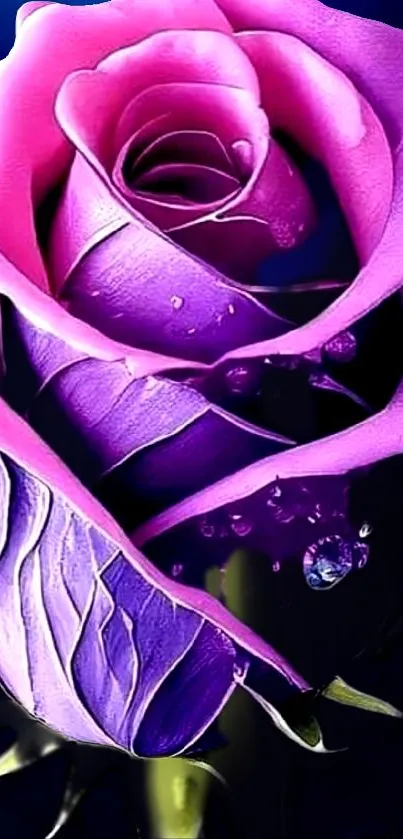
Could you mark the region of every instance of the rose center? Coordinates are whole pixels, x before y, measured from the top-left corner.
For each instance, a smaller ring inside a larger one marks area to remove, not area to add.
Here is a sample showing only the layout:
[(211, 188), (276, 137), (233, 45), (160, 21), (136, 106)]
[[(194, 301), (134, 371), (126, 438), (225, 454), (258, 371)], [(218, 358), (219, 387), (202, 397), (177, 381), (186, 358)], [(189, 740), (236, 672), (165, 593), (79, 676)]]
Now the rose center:
[(177, 131), (162, 136), (150, 143), (144, 148), (139, 148), (135, 143), (129, 150), (123, 163), (122, 172), (125, 184), (134, 193), (141, 193), (169, 203), (192, 204), (210, 204), (234, 196), (242, 187), (244, 180), (241, 170), (237, 163), (239, 155), (235, 149), (228, 152), (218, 138), (209, 132), (199, 131)]

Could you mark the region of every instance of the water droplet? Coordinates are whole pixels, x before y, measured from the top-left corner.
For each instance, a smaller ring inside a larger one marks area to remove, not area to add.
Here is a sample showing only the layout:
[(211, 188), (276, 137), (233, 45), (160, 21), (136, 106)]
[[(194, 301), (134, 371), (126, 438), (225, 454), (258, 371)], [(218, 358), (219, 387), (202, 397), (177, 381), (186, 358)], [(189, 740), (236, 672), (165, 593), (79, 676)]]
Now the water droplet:
[(367, 563), (369, 556), (369, 547), (366, 543), (361, 543), (357, 541), (354, 545), (353, 550), (354, 561), (359, 569), (362, 569)]
[(320, 539), (307, 549), (303, 558), (303, 571), (307, 584), (315, 590), (326, 590), (331, 588), (341, 581), (354, 568), (361, 568), (367, 562), (369, 550), (367, 545), (356, 541), (346, 540), (338, 535), (331, 535)]
[(196, 328), (194, 327), (187, 329), (187, 334), (191, 336), (191, 335), (195, 334), (196, 330)]
[(249, 178), (253, 169), (253, 147), (249, 140), (243, 139), (232, 142), (231, 147), (236, 164), (240, 175), (244, 178)]
[(230, 514), (231, 525), (231, 529), (235, 535), (241, 537), (245, 537), (252, 531), (253, 527), (252, 523), (241, 514)]
[(171, 570), (171, 574), (173, 577), (177, 577), (181, 575), (184, 569), (184, 568), (183, 564), (177, 563), (172, 566)]
[(230, 315), (234, 315), (235, 313), (235, 308), (234, 304), (229, 304), (228, 307), (228, 312)]
[(242, 394), (250, 390), (251, 382), (251, 371), (246, 367), (239, 366), (229, 369), (226, 373), (226, 381), (232, 393), (237, 394)]
[(215, 534), (215, 526), (205, 517), (200, 523), (199, 527), (200, 531), (204, 537), (209, 538), (213, 537)]
[(305, 224), (303, 223), (301, 223), (298, 227), (298, 232), (302, 233), (303, 232), (305, 228)]
[(326, 387), (327, 380), (328, 378), (325, 374), (319, 373), (311, 373), (309, 376), (309, 383), (314, 387)]
[(359, 537), (363, 539), (368, 537), (372, 533), (373, 529), (372, 525), (367, 522), (364, 522), (361, 527), (359, 531)]
[(111, 319), (118, 319), (122, 318), (124, 314), (122, 311), (111, 316)]
[(344, 363), (350, 361), (355, 357), (357, 348), (357, 341), (354, 335), (350, 332), (343, 332), (336, 336), (326, 343), (324, 349), (329, 358), (337, 362)]
[(244, 665), (240, 665), (236, 663), (234, 663), (233, 670), (234, 680), (239, 681), (237, 682), (242, 682), (246, 675), (247, 669)]
[(268, 486), (268, 491), (269, 499), (276, 499), (281, 497), (282, 495), (282, 490), (278, 483), (273, 483)]
[(91, 293), (91, 297), (95, 298), (99, 296), (100, 296), (101, 292), (100, 290), (96, 290)]
[(183, 307), (184, 303), (184, 299), (182, 297), (175, 295), (173, 295), (170, 301), (174, 310), (179, 310)]
[(281, 566), (279, 561), (274, 561), (272, 565), (272, 571), (276, 573), (280, 571)]

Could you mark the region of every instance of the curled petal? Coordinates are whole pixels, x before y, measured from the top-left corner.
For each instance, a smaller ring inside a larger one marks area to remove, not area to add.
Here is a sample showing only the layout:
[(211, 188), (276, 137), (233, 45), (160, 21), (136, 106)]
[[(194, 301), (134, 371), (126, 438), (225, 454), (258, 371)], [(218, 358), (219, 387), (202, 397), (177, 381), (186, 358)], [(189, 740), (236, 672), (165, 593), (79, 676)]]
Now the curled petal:
[[(138, 3), (134, 14), (131, 0), (80, 7), (52, 3), (33, 12), (21, 27), (13, 48), (0, 67), (1, 100), (0, 105), (0, 120), (2, 127), (0, 154), (2, 181), (0, 200), (0, 213), (9, 218), (8, 224), (1, 229), (0, 242), (1, 251), (40, 287), (47, 289), (47, 280), (35, 233), (34, 214), (38, 205), (61, 178), (72, 157), (71, 148), (54, 118), (54, 101), (64, 79), (75, 70), (93, 66), (113, 52), (142, 40), (157, 29), (174, 29), (180, 19), (182, 29), (209, 29), (230, 32), (230, 27), (225, 17), (211, 0), (201, 4), (195, 0), (171, 0), (167, 3)], [(15, 107), (20, 100), (22, 88), (24, 92), (24, 108)], [(24, 247), (21, 247), (21, 230), (24, 230)]]
[[(2, 508), (6, 532), (1, 544), (1, 601), (0, 620), (3, 639), (13, 635), (13, 645), (6, 643), (1, 660), (1, 678), (8, 691), (32, 714), (69, 738), (119, 747), (144, 756), (178, 754), (192, 746), (214, 720), (236, 684), (240, 673), (258, 666), (265, 674), (265, 688), (280, 702), (298, 692), (309, 687), (276, 652), (208, 595), (165, 578), (126, 538), (114, 521), (25, 423), (1, 401), (0, 466)], [(205, 697), (204, 703), (190, 701), (195, 693)]]
[[(69, 344), (38, 328), (18, 313), (7, 311), (5, 334), (7, 373), (4, 386), (10, 403), (29, 418), (31, 424), (82, 480), (98, 494), (109, 497), (108, 509), (116, 510), (118, 519), (130, 528), (140, 519), (145, 519), (144, 507), (148, 503), (153, 507), (182, 498), (246, 463), (291, 444), (287, 438), (258, 428), (215, 406), (193, 388), (184, 384), (152, 376), (138, 378), (122, 359), (115, 361), (100, 360), (75, 351)], [(172, 456), (179, 468), (172, 473)]]
[[(119, 50), (105, 60), (94, 70), (82, 70), (71, 75), (65, 82), (58, 96), (57, 112), (63, 128), (79, 150), (86, 148), (105, 168), (109, 173), (118, 154), (134, 132), (134, 103), (137, 97), (148, 89), (162, 85), (192, 84), (216, 85), (218, 89), (231, 87), (234, 92), (241, 91), (248, 94), (255, 105), (259, 105), (259, 89), (254, 69), (234, 40), (219, 32), (186, 31), (184, 26), (177, 32), (158, 32), (135, 46)], [(103, 114), (101, 123), (99, 119), (100, 108)]]
[(259, 78), (263, 105), (273, 126), (286, 131), (304, 147), (312, 157), (321, 161), (329, 174), (350, 227), (361, 262), (365, 263), (380, 240), (390, 209), (393, 185), (393, 163), (388, 143), (382, 125), (372, 109), (345, 75), (298, 39), (279, 33), (254, 33), (241, 33), (237, 39), (256, 68)]
[(295, 478), (301, 476), (340, 475), (403, 452), (402, 418), (403, 406), (403, 387), (401, 384), (389, 405), (380, 413), (340, 433), (270, 457), (252, 465), (237, 473), (228, 477), (161, 514), (140, 527), (133, 535), (136, 544), (142, 546), (180, 524), (253, 495), (277, 480)]
[[(289, 323), (266, 308), (245, 290), (177, 246), (132, 211), (132, 218), (125, 225), (126, 212), (85, 160), (76, 156), (64, 194), (59, 206), (49, 248), (49, 261), (56, 288), (71, 313), (89, 323), (117, 341), (200, 361), (213, 360), (228, 349), (256, 339), (279, 335), (289, 327)], [(82, 226), (68, 224), (73, 215), (85, 221)]]
[(200, 367), (196, 362), (187, 362), (146, 351), (133, 349), (109, 339), (87, 324), (71, 316), (50, 296), (43, 293), (0, 254), (0, 293), (12, 300), (19, 312), (38, 328), (55, 337), (65, 337), (69, 347), (68, 354), (76, 352), (76, 358), (80, 358), (82, 353), (104, 360), (124, 360), (127, 366), (135, 376), (141, 376), (148, 373), (178, 368)]

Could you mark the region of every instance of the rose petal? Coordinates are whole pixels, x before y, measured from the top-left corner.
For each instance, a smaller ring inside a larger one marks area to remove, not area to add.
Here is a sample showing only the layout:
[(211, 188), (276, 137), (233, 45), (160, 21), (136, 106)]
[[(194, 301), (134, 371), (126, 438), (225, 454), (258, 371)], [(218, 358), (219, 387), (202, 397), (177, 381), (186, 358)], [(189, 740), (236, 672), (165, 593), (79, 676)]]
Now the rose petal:
[(199, 211), (206, 205), (228, 198), (239, 188), (239, 183), (234, 177), (220, 171), (204, 165), (188, 163), (164, 163), (138, 176), (133, 184), (134, 189), (144, 192), (154, 194), (156, 201), (165, 197), (173, 203), (176, 199), (178, 203), (183, 199), (185, 203), (191, 204), (195, 203), (199, 205)]
[[(43, 289), (48, 286), (34, 230), (34, 210), (50, 189), (58, 182), (71, 158), (71, 149), (54, 118), (54, 100), (62, 82), (68, 74), (79, 68), (91, 67), (116, 50), (142, 40), (159, 28), (172, 29), (180, 19), (182, 29), (211, 29), (229, 32), (230, 28), (225, 18), (210, 0), (201, 4), (193, 0), (170, 0), (162, 5), (158, 0), (144, 4), (139, 0), (134, 15), (131, 0), (80, 7), (65, 6), (57, 3), (37, 9), (20, 29), (14, 48), (0, 66), (0, 82), (2, 90), (0, 105), (0, 120), (2, 127), (0, 147), (1, 188), (0, 213), (9, 220), (0, 233), (0, 246), (3, 253)], [(23, 90), (24, 107), (18, 108), (16, 103), (20, 102)]]
[(337, 434), (262, 460), (204, 490), (151, 520), (137, 530), (133, 537), (136, 545), (142, 545), (189, 518), (205, 514), (212, 510), (246, 497), (279, 478), (283, 479), (301, 476), (341, 474), (401, 453), (403, 449), (403, 439), (401, 431), (403, 408), (403, 383), (401, 383), (395, 395), (385, 410), (357, 425)]
[[(105, 334), (117, 340), (154, 350), (164, 347), (166, 352), (178, 353), (183, 358), (213, 360), (227, 349), (261, 337), (277, 335), (289, 327), (289, 323), (267, 310), (245, 291), (193, 257), (133, 216), (130, 224), (123, 226), (124, 212), (94, 172), (81, 157), (76, 156), (64, 194), (59, 204), (50, 245), (51, 272), (56, 290), (63, 288), (60, 298), (74, 315), (97, 327)], [(84, 218), (84, 226), (67, 224), (73, 213), (77, 219)], [(72, 265), (73, 269), (67, 284), (63, 285)], [(115, 235), (107, 235), (116, 223)]]
[(401, 60), (403, 33), (397, 29), (330, 9), (315, 0), (302, 0), (297, 4), (290, 0), (277, 0), (269, 4), (258, 0), (251, 6), (243, 0), (219, 0), (218, 5), (227, 13), (230, 20), (237, 28), (255, 28), (278, 30), (298, 37), (348, 76), (373, 108), (380, 119), (390, 144), (394, 159), (394, 189), (390, 212), (381, 241), (369, 261), (350, 288), (318, 318), (273, 344), (246, 348), (247, 354), (256, 355), (274, 352), (306, 352), (327, 341), (335, 334), (343, 331), (399, 288), (402, 281), (403, 252), (399, 252), (403, 196), (403, 162), (402, 158), (403, 108), (401, 98), (395, 94), (403, 86), (403, 72)]
[(391, 202), (393, 183), (393, 166), (390, 151), (382, 126), (372, 110), (344, 75), (298, 39), (278, 33), (247, 33), (236, 36), (258, 72), (263, 104), (273, 127), (285, 130), (294, 138), (315, 158), (321, 161), (329, 174), (349, 224), (359, 257), (364, 264), (378, 243), (384, 228)]
[[(81, 358), (81, 353), (99, 358), (101, 360), (125, 360), (125, 364), (135, 378), (152, 373), (175, 369), (205, 367), (195, 362), (188, 362), (128, 347), (117, 343), (98, 332), (87, 324), (71, 316), (51, 297), (40, 290), (0, 254), (0, 293), (12, 301), (22, 316), (26, 316), (28, 321), (56, 338), (65, 338), (73, 354), (77, 352), (77, 358)], [(47, 361), (48, 355), (42, 360)]]
[[(128, 521), (129, 528), (146, 517), (145, 508), (161, 507), (163, 495), (172, 503), (253, 460), (285, 447), (293, 442), (282, 436), (260, 429), (213, 405), (200, 393), (188, 385), (150, 376), (139, 379), (127, 367), (124, 360), (106, 362), (77, 353), (69, 344), (38, 328), (18, 313), (6, 311), (5, 316), (4, 342), (7, 374), (3, 383), (9, 402), (29, 419), (32, 426), (84, 483), (98, 493), (97, 485), (101, 483), (102, 498), (112, 496), (112, 506), (120, 523)], [(178, 471), (172, 472), (171, 456), (176, 452), (184, 465), (183, 475), (178, 482)]]
[[(259, 101), (259, 90), (255, 73), (250, 62), (232, 39), (219, 32), (196, 31), (186, 32), (182, 26), (178, 32), (158, 32), (135, 46), (121, 50), (111, 55), (94, 70), (76, 72), (67, 79), (58, 96), (58, 115), (78, 148), (86, 147), (102, 164), (110, 174), (113, 163), (122, 146), (129, 140), (134, 130), (131, 113), (131, 102), (148, 89), (165, 84), (176, 85), (185, 83), (224, 86), (247, 93), (257, 106)], [(100, 124), (99, 115), (101, 111), (103, 116)]]
[[(161, 229), (167, 231), (174, 225), (202, 216), (213, 207), (220, 207), (239, 190), (239, 181), (232, 176), (206, 166), (188, 163), (165, 163), (139, 175), (136, 181), (129, 185), (122, 176), (122, 162), (127, 152), (124, 148), (122, 158), (118, 159), (113, 176), (114, 183), (127, 200), (138, 212), (143, 214), (154, 224)], [(173, 181), (172, 194), (167, 190), (169, 180)], [(177, 186), (176, 195), (173, 187)]]
[(315, 223), (315, 209), (308, 190), (297, 168), (275, 141), (271, 140), (267, 155), (259, 168), (246, 186), (214, 213), (190, 223), (168, 229), (171, 238), (185, 248), (234, 279), (251, 283), (261, 262), (271, 254), (298, 246), (311, 233)]
[[(18, 639), (20, 654), (16, 656), (16, 645), (5, 644), (1, 661), (1, 677), (8, 690), (26, 709), (69, 738), (119, 746), (136, 751), (136, 735), (149, 707), (164, 682), (190, 651), (197, 653), (199, 637), (216, 633), (234, 661), (233, 677), (236, 681), (236, 665), (258, 658), (273, 672), (271, 692), (305, 690), (309, 686), (267, 645), (210, 596), (168, 580), (135, 549), (104, 510), (25, 423), (1, 401), (0, 446), (0, 488), (7, 526), (6, 543), (3, 539), (0, 624), (3, 637)], [(223, 703), (215, 701), (206, 710), (202, 724), (198, 715), (179, 747), (172, 746), (172, 750), (185, 748), (214, 719)], [(146, 748), (145, 756), (156, 756), (161, 752), (155, 739)], [(199, 661), (207, 684), (209, 658), (201, 652)], [(79, 575), (74, 559), (80, 557)], [(188, 707), (189, 721), (194, 709)], [(18, 585), (14, 580), (18, 569)]]
[(238, 174), (233, 160), (229, 155), (227, 150), (217, 136), (206, 131), (186, 130), (165, 133), (161, 133), (159, 129), (155, 140), (150, 141), (142, 152), (133, 159), (133, 167), (132, 171), (133, 177), (151, 168), (163, 159), (172, 162), (202, 163), (233, 176)]
[(52, 2), (47, 2), (47, 0), (30, 0), (32, 1), (24, 3), (17, 11), (16, 16), (16, 34), (18, 37), (21, 28), (32, 14), (40, 9), (53, 4)]
[(261, 306), (247, 291), (243, 292), (209, 267), (191, 258), (184, 252), (140, 225), (132, 223), (102, 242), (76, 268), (64, 288), (61, 299), (73, 315), (89, 323), (117, 341), (160, 352), (200, 361), (214, 361), (222, 353), (248, 341), (280, 334), (289, 327), (289, 323)]

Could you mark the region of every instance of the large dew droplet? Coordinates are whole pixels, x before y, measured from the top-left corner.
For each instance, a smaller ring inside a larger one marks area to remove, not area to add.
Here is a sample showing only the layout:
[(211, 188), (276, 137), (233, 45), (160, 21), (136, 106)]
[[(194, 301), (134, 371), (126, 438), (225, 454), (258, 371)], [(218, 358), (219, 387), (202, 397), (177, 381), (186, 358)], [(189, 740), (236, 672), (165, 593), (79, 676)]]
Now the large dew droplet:
[(329, 358), (337, 362), (343, 363), (351, 361), (355, 357), (357, 349), (357, 341), (354, 335), (349, 332), (345, 332), (339, 334), (330, 340), (325, 346), (325, 351)]
[(362, 568), (368, 559), (369, 549), (368, 545), (358, 541), (344, 539), (338, 535), (331, 535), (320, 539), (314, 543), (307, 549), (303, 558), (303, 571), (307, 584), (314, 590), (328, 590), (344, 579), (353, 568)]

